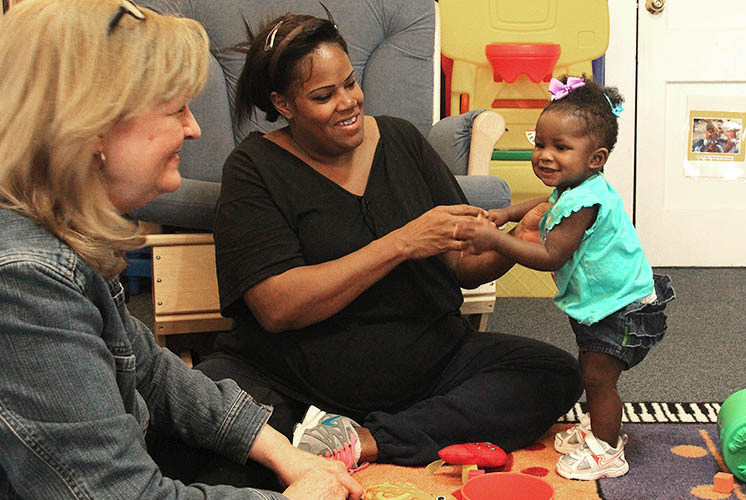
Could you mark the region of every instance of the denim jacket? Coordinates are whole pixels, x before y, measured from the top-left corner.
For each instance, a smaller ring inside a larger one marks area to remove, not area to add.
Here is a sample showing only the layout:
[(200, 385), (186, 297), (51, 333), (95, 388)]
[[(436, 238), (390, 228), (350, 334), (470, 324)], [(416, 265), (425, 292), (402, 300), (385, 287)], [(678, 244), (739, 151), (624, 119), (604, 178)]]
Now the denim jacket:
[(284, 495), (265, 491), (199, 484), (187, 485), (164, 477), (146, 451), (144, 435), (148, 427), (173, 433), (192, 446), (206, 448), (243, 463), (256, 436), (269, 417), (271, 409), (257, 404), (232, 381), (214, 382), (187, 367), (177, 356), (156, 346), (151, 331), (128, 313), (121, 284), (116, 279), (107, 281), (60, 240), (24, 216), (9, 210), (0, 209), (0, 432), (0, 499), (171, 499), (284, 499)]

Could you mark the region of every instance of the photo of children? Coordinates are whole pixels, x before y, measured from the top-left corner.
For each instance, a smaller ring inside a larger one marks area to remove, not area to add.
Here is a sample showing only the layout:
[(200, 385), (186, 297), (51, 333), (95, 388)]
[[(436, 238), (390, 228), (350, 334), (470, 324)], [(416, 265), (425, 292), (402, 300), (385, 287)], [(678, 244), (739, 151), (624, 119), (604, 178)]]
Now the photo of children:
[(691, 147), (688, 155), (690, 160), (706, 160), (710, 159), (737, 160), (736, 155), (740, 155), (742, 148), (743, 121), (741, 117), (727, 116), (732, 113), (724, 113), (718, 116), (696, 115), (692, 112), (690, 135)]
[(746, 178), (746, 148), (744, 144), (744, 125), (746, 121), (746, 112), (717, 110), (702, 108), (700, 102), (705, 102), (703, 98), (698, 101), (689, 103), (688, 135), (687, 143), (681, 145), (685, 148), (685, 159), (683, 163), (684, 176), (695, 178), (713, 178), (729, 180)]

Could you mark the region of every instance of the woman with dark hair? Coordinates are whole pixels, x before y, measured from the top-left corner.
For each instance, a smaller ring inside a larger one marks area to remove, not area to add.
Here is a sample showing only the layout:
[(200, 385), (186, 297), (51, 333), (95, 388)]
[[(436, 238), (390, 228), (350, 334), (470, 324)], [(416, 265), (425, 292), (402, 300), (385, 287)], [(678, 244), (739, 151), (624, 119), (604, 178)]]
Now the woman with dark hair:
[[(235, 319), (235, 330), (218, 338), (218, 352), (198, 367), (213, 378), (231, 377), (253, 394), (266, 393), (264, 401), (275, 406), (273, 425), (293, 438), (296, 445), (313, 453), (340, 458), (352, 469), (366, 460), (419, 466), (433, 460), (440, 448), (456, 442), (491, 441), (509, 451), (529, 444), (542, 435), (581, 395), (577, 364), (567, 352), (533, 340), (501, 334), (476, 333), (459, 312), (462, 301), (460, 287), (473, 287), (503, 275), (514, 263), (495, 251), (474, 255), (462, 252), (464, 241), (485, 211), (471, 206), (446, 166), (415, 127), (401, 118), (365, 116), (363, 94), (347, 54), (347, 47), (332, 20), (289, 14), (270, 22), (242, 47), (247, 59), (238, 83), (236, 110), (242, 120), (261, 110), (270, 122), (282, 117), (288, 125), (268, 134), (252, 133), (234, 150), (225, 163), (215, 228), (216, 250), (222, 313)], [(518, 236), (534, 237), (525, 220), (515, 231)]]

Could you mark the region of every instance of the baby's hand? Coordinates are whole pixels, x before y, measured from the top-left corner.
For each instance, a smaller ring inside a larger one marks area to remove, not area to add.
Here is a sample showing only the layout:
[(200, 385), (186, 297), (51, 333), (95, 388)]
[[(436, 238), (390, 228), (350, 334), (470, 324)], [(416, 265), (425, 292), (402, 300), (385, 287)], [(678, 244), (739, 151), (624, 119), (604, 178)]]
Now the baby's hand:
[(496, 225), (492, 222), (488, 216), (478, 215), (474, 220), (469, 229), (468, 234), (465, 234), (462, 240), (463, 250), (469, 253), (476, 254), (496, 249), (496, 233), (500, 232)]
[(487, 216), (492, 223), (498, 228), (510, 221), (508, 210), (504, 208), (500, 209), (492, 209), (487, 212)]

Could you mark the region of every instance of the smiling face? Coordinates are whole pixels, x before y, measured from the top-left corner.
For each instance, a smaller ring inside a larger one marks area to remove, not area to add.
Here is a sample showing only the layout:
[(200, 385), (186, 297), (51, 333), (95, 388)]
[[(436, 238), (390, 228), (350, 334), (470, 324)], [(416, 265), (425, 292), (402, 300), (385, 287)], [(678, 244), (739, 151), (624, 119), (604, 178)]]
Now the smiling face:
[(705, 138), (708, 140), (712, 140), (717, 136), (715, 127), (710, 125), (708, 125), (706, 129)]
[(291, 96), (283, 96), (276, 93), (272, 94), (273, 102), (278, 110), (288, 121), (292, 137), (307, 154), (318, 159), (338, 157), (355, 149), (363, 142), (364, 135), (363, 124), (363, 93), (356, 81), (351, 63), (347, 55), (341, 47), (334, 43), (323, 43), (298, 64), (301, 81), (288, 92)]
[(601, 170), (605, 163), (609, 153), (608, 149), (597, 147), (597, 140), (585, 134), (583, 125), (579, 119), (571, 114), (563, 112), (548, 111), (541, 114), (536, 126), (535, 145), (531, 159), (534, 173), (545, 185), (556, 187), (561, 192), (568, 188), (574, 187)]
[(142, 113), (123, 119), (112, 128), (101, 140), (101, 150), (105, 156), (102, 171), (111, 201), (120, 212), (124, 213), (141, 206), (163, 193), (175, 191), (180, 186), (181, 178), (178, 169), (180, 152), (185, 139), (197, 139), (201, 135), (201, 131), (182, 95), (166, 102), (154, 106)]

